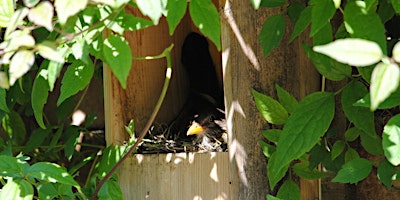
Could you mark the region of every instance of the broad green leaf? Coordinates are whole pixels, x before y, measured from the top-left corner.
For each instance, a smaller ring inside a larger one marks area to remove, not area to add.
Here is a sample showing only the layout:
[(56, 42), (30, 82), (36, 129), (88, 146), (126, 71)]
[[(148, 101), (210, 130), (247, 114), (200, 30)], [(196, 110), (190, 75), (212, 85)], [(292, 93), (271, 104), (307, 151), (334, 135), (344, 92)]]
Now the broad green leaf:
[(169, 34), (172, 35), (173, 35), (175, 29), (181, 20), (184, 16), (186, 12), (187, 2), (187, 0), (169, 0), (166, 7), (167, 13), (167, 20), (169, 28)]
[(92, 78), (94, 72), (94, 68), (93, 64), (90, 64), (86, 65), (82, 62), (78, 60), (77, 60), (69, 66), (65, 73), (61, 83), (62, 83), (61, 88), (61, 92), (59, 98), (57, 102), (57, 106), (58, 106), (66, 99), (76, 94), (80, 91), (87, 87), (87, 86)]
[(255, 100), (256, 106), (260, 113), (266, 121), (267, 121), (272, 124), (284, 124), (288, 118), (288, 114), (284, 107), (278, 102), (272, 98), (256, 91), (256, 90), (252, 89), (252, 93)]
[(348, 148), (345, 154), (345, 161), (346, 163), (354, 159), (359, 158), (360, 158), (359, 154), (358, 153), (355, 149), (351, 148)]
[(290, 37), (289, 42), (290, 43), (306, 29), (309, 25), (311, 23), (312, 7), (309, 6), (302, 11), (298, 19), (295, 24), (292, 34)]
[(373, 70), (371, 78), (370, 93), (371, 101), (370, 99), (371, 106), (371, 110), (376, 110), (381, 102), (382, 102), (390, 96), (390, 94), (394, 92), (398, 87), (400, 79), (400, 70), (398, 65), (394, 63), (389, 63), (381, 62)]
[(264, 140), (259, 140), (259, 144), (261, 147), (264, 154), (267, 158), (270, 158), (273, 153), (274, 153), (276, 149), (275, 146), (269, 144), (263, 141)]
[(260, 1), (260, 5), (261, 7), (265, 7), (269, 8), (278, 7), (282, 6), (286, 4), (286, 0), (260, 0), (262, 1), (258, 0), (251, 0), (254, 1)]
[(323, 28), (330, 20), (333, 16), (336, 10), (334, 4), (332, 0), (321, 0), (317, 1), (313, 1), (309, 3), (312, 4), (312, 15), (311, 20), (312, 22), (310, 34), (311, 38), (313, 36)]
[(272, 171), (271, 165), (276, 162), (275, 160), (280, 158), (277, 158), (276, 150), (271, 156), (269, 160), (268, 161), (268, 168), (267, 166), (268, 174), (268, 179), (270, 184), (270, 188), (274, 188), (280, 179), (281, 181), (282, 177), (284, 177), (290, 165), (290, 163), (282, 166), (279, 166), (279, 169)]
[(396, 166), (400, 165), (400, 115), (398, 114), (391, 118), (388, 122), (384, 127), (382, 138), (382, 144), (384, 152), (384, 153), (387, 159), (392, 165)]
[(335, 41), (325, 45), (316, 46), (312, 49), (315, 51), (326, 55), (342, 63), (361, 67), (370, 65), (378, 62), (382, 59), (383, 55), (381, 48), (374, 42), (366, 40), (354, 38), (349, 38), (345, 39), (339, 39)]
[(52, 17), (53, 19), (54, 9), (51, 3), (47, 1), (41, 3), (35, 7), (29, 10), (28, 17), (29, 20), (37, 25), (45, 27), (47, 30), (51, 32), (53, 30)]
[(67, 137), (63, 140), (65, 141), (65, 146), (64, 150), (65, 156), (69, 159), (67, 160), (71, 160), (72, 157), (74, 152), (75, 152), (76, 146), (78, 142), (79, 137), (81, 132), (80, 131), (80, 127), (76, 126), (69, 126), (65, 131), (65, 132), (64, 136)]
[(267, 194), (266, 199), (269, 200), (283, 200), (277, 197), (275, 197), (269, 194)]
[(136, 4), (140, 10), (142, 14), (149, 17), (153, 22), (156, 26), (158, 24), (159, 20), (165, 11), (165, 5), (163, 5), (163, 1), (159, 0), (136, 0)]
[(333, 160), (337, 158), (343, 151), (345, 146), (345, 143), (343, 141), (339, 140), (335, 142), (331, 150), (331, 159)]
[(154, 22), (145, 19), (136, 17), (130, 14), (125, 14), (123, 18), (123, 21), (122, 26), (125, 30), (134, 31), (143, 29), (148, 27), (154, 24), (152, 23)]
[(376, 65), (369, 65), (371, 66), (362, 67), (358, 67), (357, 70), (361, 75), (364, 80), (368, 83), (370, 83), (372, 72), (375, 66)]
[(2, 88), (0, 88), (0, 110), (2, 110), (6, 112), (10, 112), (10, 111), (6, 102), (6, 90)]
[(314, 52), (307, 44), (303, 44), (303, 48), (319, 73), (325, 76), (327, 79), (337, 81), (342, 80), (347, 77), (350, 77), (351, 75), (352, 70), (350, 66), (345, 64), (340, 63), (333, 59), (325, 55), (318, 53)]
[(205, 36), (209, 38), (216, 46), (218, 50), (221, 50), (221, 44), (220, 40), (221, 34), (221, 28), (219, 14), (215, 6), (211, 0), (191, 0), (189, 6), (189, 11), (193, 22)]
[(379, 1), (379, 5), (377, 11), (376, 11), (378, 14), (383, 24), (384, 23), (385, 23), (391, 19), (392, 19), (395, 14), (393, 7), (389, 1)]
[(63, 184), (69, 185), (77, 187), (81, 187), (79, 185), (66, 170), (65, 168), (53, 163), (45, 162), (40, 162), (33, 164), (27, 171), (27, 175), (42, 181), (48, 181), (53, 183), (57, 182)]
[(299, 186), (292, 180), (290, 179), (284, 182), (280, 188), (277, 194), (277, 197), (282, 199), (289, 200), (300, 200), (300, 190)]
[(383, 155), (382, 144), (381, 138), (376, 134), (372, 136), (362, 131), (360, 133), (361, 144), (366, 151), (370, 154), (375, 155)]
[(16, 111), (12, 111), (6, 115), (3, 119), (2, 121), (2, 125), (4, 132), (8, 134), (9, 138), (13, 141), (13, 145), (23, 145), (24, 139), (25, 141), (26, 133), (27, 133), (24, 121), (23, 121), (21, 116)]
[(391, 3), (393, 7), (397, 14), (400, 14), (400, 1), (396, 0), (391, 0)]
[(357, 139), (362, 131), (358, 128), (357, 127), (353, 127), (351, 128), (347, 130), (346, 129), (345, 136), (345, 140), (349, 142), (351, 142)]
[(31, 134), (28, 141), (25, 146), (24, 153), (28, 153), (32, 151), (34, 149), (39, 147), (52, 131), (51, 130), (50, 128), (46, 129), (43, 129), (39, 128), (35, 130), (31, 133)]
[(352, 105), (368, 93), (368, 90), (362, 83), (357, 81), (354, 81), (350, 83), (343, 89), (341, 99), (343, 110), (347, 118), (358, 128), (362, 130), (366, 133), (373, 137), (376, 135), (374, 123), (374, 113), (367, 108)]
[(119, 161), (124, 154), (125, 152), (126, 147), (124, 146), (108, 146), (108, 147), (104, 149), (103, 154), (99, 163), (98, 171), (100, 177), (104, 177), (109, 170)]
[(123, 199), (123, 195), (121, 189), (121, 187), (119, 186), (117, 181), (110, 179), (105, 182), (105, 183), (101, 188), (99, 191), (98, 196), (99, 200), (118, 199)]
[(41, 68), (38, 73), (33, 84), (31, 99), (34, 115), (38, 124), (42, 129), (46, 129), (46, 126), (44, 125), (43, 118), (43, 110), (45, 103), (46, 105), (49, 90), (48, 77), (48, 70), (45, 68)]
[(342, 168), (338, 173), (337, 176), (332, 179), (332, 182), (349, 183), (356, 183), (362, 180), (368, 176), (372, 169), (372, 163), (369, 161), (363, 158), (356, 158), (344, 164)]
[(2, 190), (0, 192), (0, 199), (25, 200), (32, 200), (34, 194), (33, 187), (28, 181), (24, 180), (18, 180), (8, 179), (7, 184), (3, 186)]
[(24, 23), (23, 19), (26, 17), (29, 11), (29, 9), (24, 7), (22, 8), (21, 8), (16, 11), (15, 12), (8, 23), (5, 33), (4, 38), (6, 40), (8, 40), (10, 35), (16, 28)]
[(6, 27), (8, 26), (12, 16), (13, 16), (14, 12), (14, 1), (12, 0), (2, 0), (2, 2), (0, 5), (0, 27)]
[(282, 105), (287, 111), (287, 112), (291, 113), (295, 107), (296, 107), (298, 103), (297, 101), (292, 95), (277, 84), (275, 84), (276, 90), (277, 90), (277, 94), (279, 101)]
[(392, 52), (392, 56), (393, 58), (396, 62), (400, 62), (400, 42), (397, 42), (393, 48)]
[(283, 14), (277, 14), (279, 15), (270, 16), (264, 23), (258, 39), (260, 41), (264, 56), (268, 56), (271, 51), (275, 48), (278, 47), (283, 37), (286, 25), (285, 18), (284, 20)]
[(39, 199), (57, 199), (55, 198), (59, 196), (59, 191), (56, 190), (59, 189), (55, 186), (58, 184), (54, 183), (49, 183), (47, 184), (43, 184), (39, 185), (36, 187), (38, 191)]
[(43, 41), (42, 43), (38, 44), (37, 43), (37, 48), (40, 55), (44, 58), (61, 63), (65, 62), (64, 61), (63, 53), (57, 50), (57, 47), (55, 43), (50, 41)]
[[(375, 42), (379, 45), (381, 50), (384, 55), (387, 51), (386, 42), (387, 44), (385, 32), (386, 31), (378, 15), (374, 9), (368, 10), (367, 5), (359, 1), (350, 1), (346, 2), (346, 6), (344, 10), (344, 14), (345, 26), (348, 33), (350, 33), (351, 37), (355, 38), (359, 38)], [(374, 58), (379, 55), (369, 55), (365, 57)], [(369, 22), (367, 23), (361, 23), (363, 22)]]
[(59, 21), (61, 25), (65, 25), (69, 17), (76, 15), (79, 11), (83, 10), (87, 6), (88, 0), (55, 0), (54, 4), (57, 14)]
[(379, 164), (379, 165), (377, 169), (377, 176), (380, 181), (388, 188), (391, 188), (392, 186), (392, 181), (395, 175), (396, 171), (396, 170), (395, 166), (394, 166), (386, 160)]
[(277, 129), (270, 129), (266, 130), (262, 130), (262, 135), (267, 139), (272, 142), (278, 142), (280, 135), (282, 131), (283, 130)]
[(104, 56), (107, 63), (111, 69), (113, 73), (117, 78), (121, 85), (125, 89), (126, 87), (126, 82), (131, 68), (132, 62), (132, 58), (131, 49), (128, 43), (123, 37), (112, 34), (104, 41), (103, 52)]
[(13, 85), (17, 79), (18, 79), (28, 72), (32, 66), (35, 60), (34, 54), (32, 51), (26, 50), (21, 50), (14, 54), (14, 55), (11, 60), (9, 67), (9, 81), (10, 85)]
[(12, 156), (0, 155), (0, 175), (4, 177), (7, 176), (17, 178), (22, 178), (23, 176), (24, 170), (29, 166), (27, 163), (20, 160)]
[[(386, 99), (381, 103), (379, 104), (378, 109), (386, 109), (393, 108), (399, 105), (400, 103), (400, 88), (398, 87), (399, 88), (395, 91)], [(355, 106), (360, 106), (369, 108), (370, 106), (370, 93), (369, 93), (366, 95), (361, 99), (357, 101), (354, 105)]]
[(320, 31), (314, 35), (312, 39), (312, 43), (314, 46), (327, 44), (328, 43), (332, 42), (333, 38), (332, 27), (333, 26), (329, 23), (322, 27)]
[(254, 9), (257, 10), (260, 6), (260, 4), (262, 0), (250, 0), (251, 4), (252, 4)]
[(291, 23), (296, 24), (300, 17), (302, 12), (304, 11), (305, 7), (302, 3), (298, 2), (291, 2), (287, 9), (287, 14), (291, 22)]
[(298, 158), (307, 152), (311, 150), (312, 147), (316, 145), (320, 138), (326, 132), (330, 125), (334, 115), (334, 94), (326, 92), (316, 92), (304, 98), (296, 107), (291, 116), (287, 120), (279, 139), (277, 149), (268, 164), (268, 171), (271, 187), (274, 187), (277, 182), (283, 177), (282, 168), (290, 164), (291, 161)]
[(314, 180), (327, 177), (329, 176), (327, 173), (320, 171), (314, 168), (315, 169), (310, 169), (309, 165), (306, 163), (296, 163), (292, 168), (295, 173), (300, 177), (309, 180)]

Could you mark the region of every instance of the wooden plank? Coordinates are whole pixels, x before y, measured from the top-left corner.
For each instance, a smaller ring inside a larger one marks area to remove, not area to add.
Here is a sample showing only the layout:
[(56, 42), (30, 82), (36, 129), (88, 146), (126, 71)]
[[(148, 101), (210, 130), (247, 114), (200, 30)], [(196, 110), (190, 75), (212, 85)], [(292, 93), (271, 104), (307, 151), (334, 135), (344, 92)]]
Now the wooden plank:
[(122, 167), (118, 169), (118, 174), (125, 174), (125, 176), (119, 176), (119, 181), (124, 195), (124, 199), (136, 199), (157, 200), (164, 199), (177, 200), (200, 199), (208, 200), (217, 199), (231, 199), (229, 189), (229, 175), (228, 168), (229, 162), (228, 153), (180, 153), (174, 154), (170, 153), (168, 154), (137, 154), (130, 158)]

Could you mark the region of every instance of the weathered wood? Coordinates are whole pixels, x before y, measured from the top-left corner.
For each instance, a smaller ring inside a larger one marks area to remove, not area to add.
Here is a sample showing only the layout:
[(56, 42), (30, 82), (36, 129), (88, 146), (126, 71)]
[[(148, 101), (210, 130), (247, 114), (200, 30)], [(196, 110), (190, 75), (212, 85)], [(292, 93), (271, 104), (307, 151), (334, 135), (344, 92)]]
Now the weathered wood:
[[(230, 171), (232, 182), (231, 190), (233, 199), (264, 199), (269, 191), (267, 177), (267, 162), (257, 141), (261, 138), (260, 130), (267, 129), (267, 124), (260, 116), (255, 106), (251, 92), (252, 88), (267, 94), (275, 96), (274, 84), (278, 84), (289, 91), (299, 99), (312, 92), (319, 90), (320, 80), (319, 76), (308, 60), (300, 44), (309, 36), (304, 35), (290, 44), (284, 42), (266, 58), (263, 55), (258, 38), (263, 23), (267, 17), (280, 13), (281, 9), (261, 9), (255, 12), (249, 1), (221, 1), (220, 5), (224, 7), (221, 13), (223, 19), (222, 32), (222, 57), (226, 112), (229, 137)], [(285, 34), (283, 41), (288, 41), (289, 34)], [(285, 33), (291, 32), (292, 27), (289, 25)]]

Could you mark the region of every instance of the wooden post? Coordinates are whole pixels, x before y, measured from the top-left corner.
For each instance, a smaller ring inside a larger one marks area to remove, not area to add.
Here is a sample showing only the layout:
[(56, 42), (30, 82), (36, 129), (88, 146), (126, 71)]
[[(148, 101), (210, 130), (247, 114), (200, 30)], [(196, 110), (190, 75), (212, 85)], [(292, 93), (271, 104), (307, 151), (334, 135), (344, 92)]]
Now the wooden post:
[[(308, 36), (303, 36), (289, 44), (287, 44), (292, 27), (288, 25), (282, 44), (267, 57), (263, 56), (258, 37), (263, 23), (267, 17), (280, 13), (281, 9), (262, 9), (255, 11), (249, 1), (223, 1), (219, 4), (224, 7), (221, 11), (222, 21), (222, 55), (225, 101), (229, 137), (230, 171), (232, 183), (231, 187), (232, 199), (264, 199), (269, 191), (267, 175), (267, 162), (258, 143), (261, 138), (261, 130), (267, 129), (267, 124), (261, 117), (256, 108), (251, 92), (252, 88), (267, 94), (275, 96), (274, 84), (278, 84), (290, 92), (299, 99), (310, 93), (320, 89), (320, 77), (313, 67), (302, 49), (301, 44)], [(313, 199), (318, 198), (318, 192), (306, 192), (313, 195), (302, 197), (302, 199)], [(319, 191), (314, 187), (308, 187), (303, 185), (302, 190), (308, 189)]]

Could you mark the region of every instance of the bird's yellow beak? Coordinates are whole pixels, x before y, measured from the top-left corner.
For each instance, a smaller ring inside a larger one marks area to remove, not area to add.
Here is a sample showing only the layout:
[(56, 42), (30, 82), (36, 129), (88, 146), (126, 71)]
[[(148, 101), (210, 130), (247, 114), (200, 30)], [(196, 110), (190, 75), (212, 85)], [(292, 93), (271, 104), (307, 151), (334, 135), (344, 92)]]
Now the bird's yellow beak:
[(195, 122), (193, 122), (189, 128), (187, 132), (188, 137), (190, 135), (195, 135), (200, 133), (204, 131), (204, 127), (202, 127), (199, 123)]

